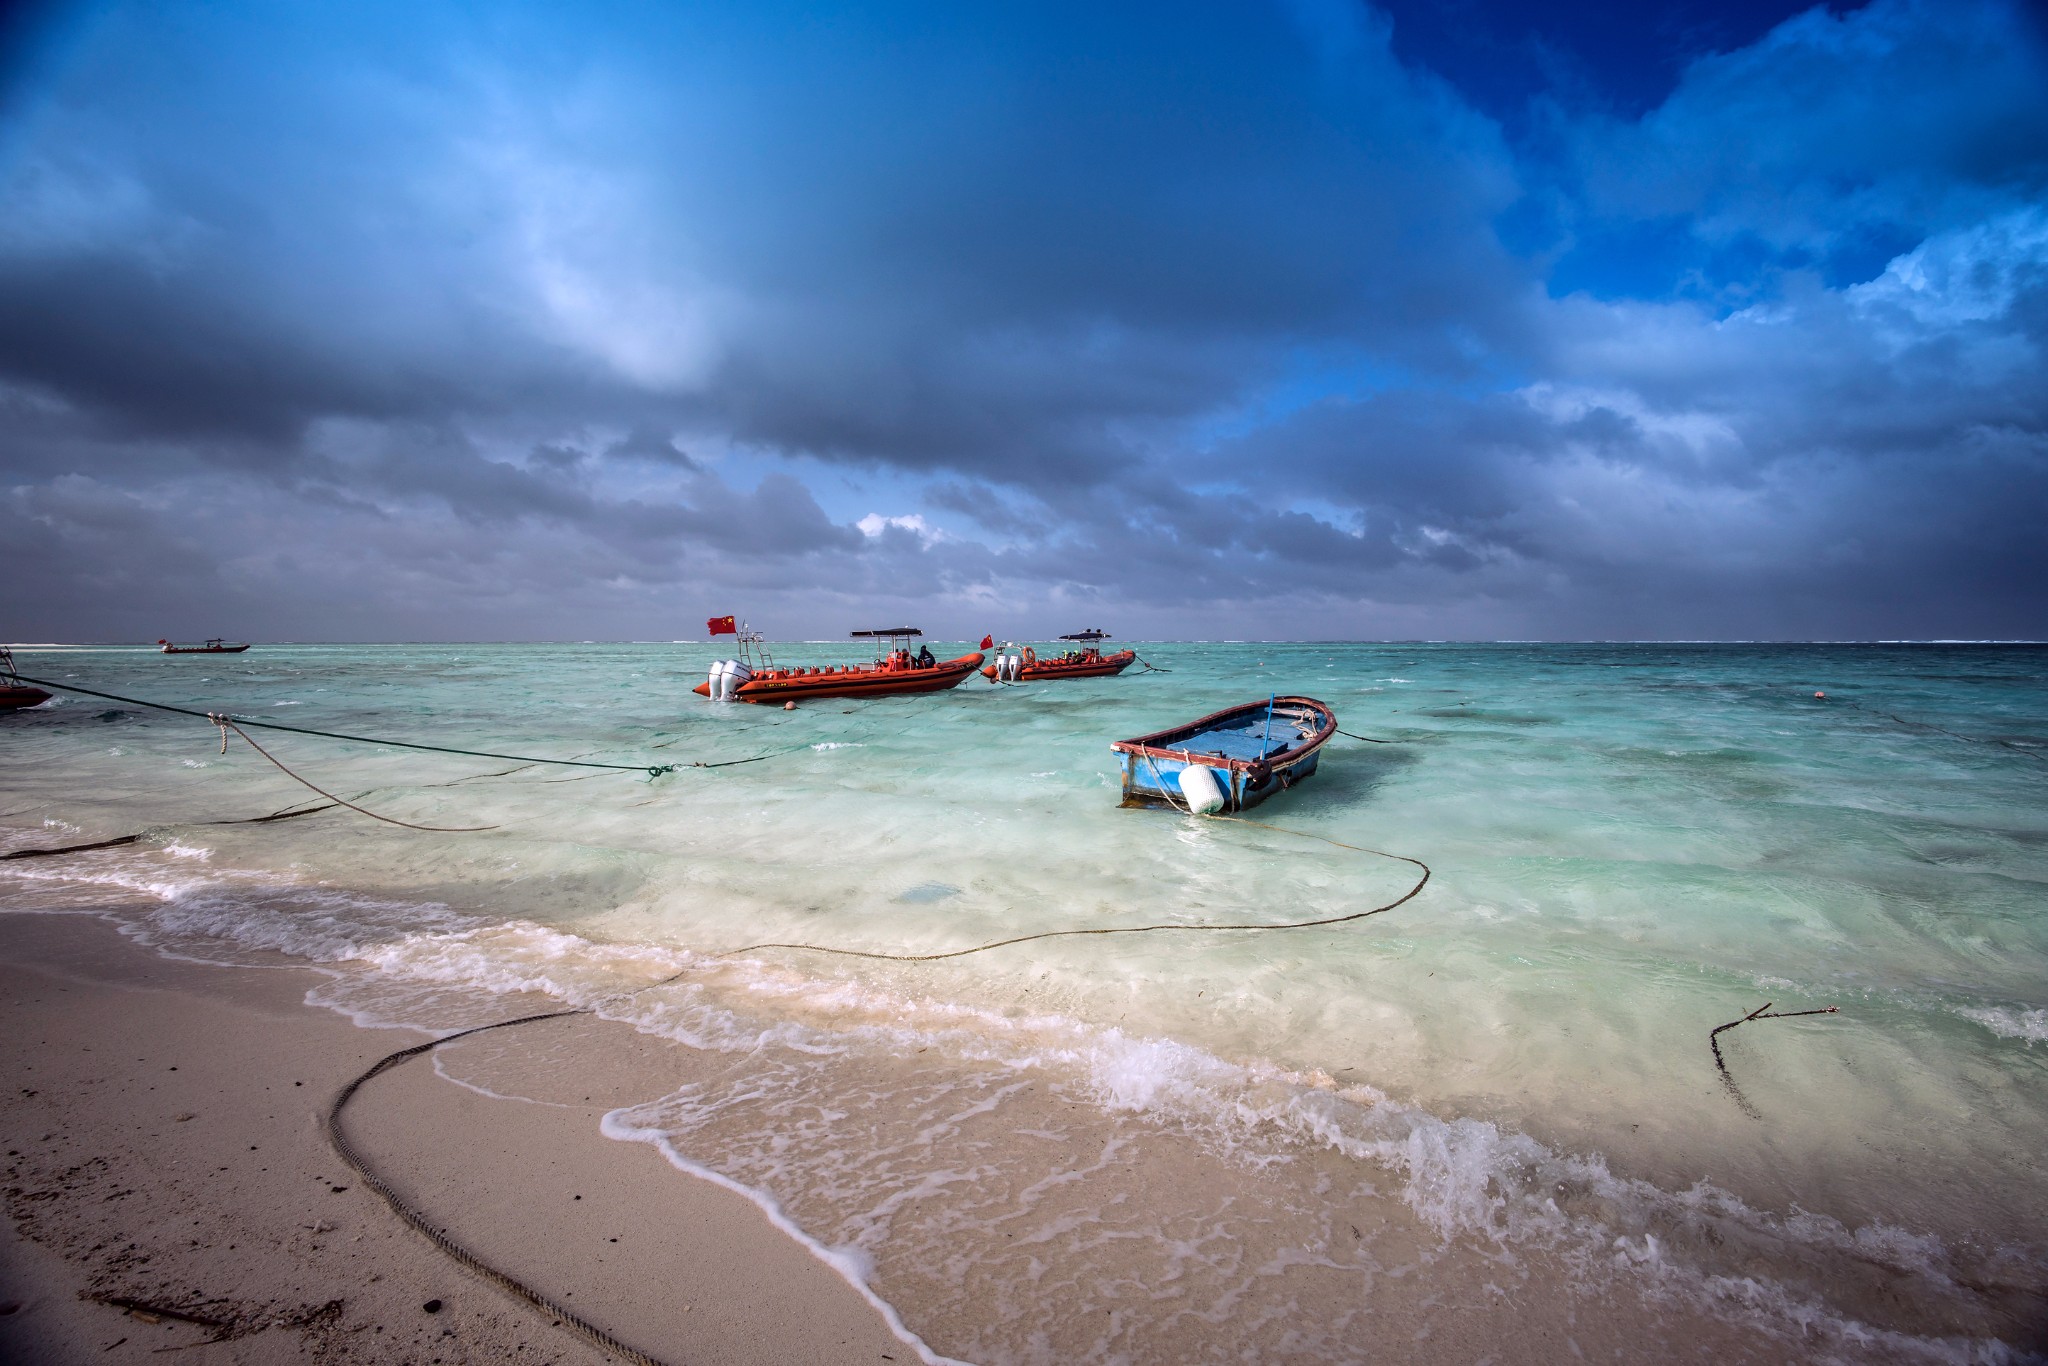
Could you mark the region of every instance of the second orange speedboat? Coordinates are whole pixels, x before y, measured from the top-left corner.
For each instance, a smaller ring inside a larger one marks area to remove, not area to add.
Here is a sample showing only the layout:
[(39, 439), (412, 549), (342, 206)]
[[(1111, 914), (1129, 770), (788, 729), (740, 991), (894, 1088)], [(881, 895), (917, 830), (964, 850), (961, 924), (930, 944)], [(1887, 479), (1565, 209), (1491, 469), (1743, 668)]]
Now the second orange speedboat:
[(927, 647), (913, 655), (907, 644), (922, 634), (918, 628), (903, 627), (851, 632), (851, 638), (874, 640), (878, 646), (875, 661), (865, 664), (838, 666), (780, 666), (763, 649), (755, 659), (751, 647), (761, 644), (757, 634), (739, 630), (743, 657), (715, 662), (706, 681), (695, 686), (694, 693), (715, 699), (769, 704), (826, 697), (865, 696), (941, 691), (955, 687), (984, 662), (980, 651), (938, 662)]
[(1100, 649), (1100, 642), (1109, 638), (1106, 633), (1093, 629), (1060, 637), (1062, 641), (1079, 643), (1079, 648), (1070, 648), (1061, 655), (1040, 657), (1032, 647), (1006, 645), (981, 673), (992, 682), (1024, 682), (1112, 676), (1120, 673), (1136, 660), (1135, 650), (1127, 649), (1106, 654)]

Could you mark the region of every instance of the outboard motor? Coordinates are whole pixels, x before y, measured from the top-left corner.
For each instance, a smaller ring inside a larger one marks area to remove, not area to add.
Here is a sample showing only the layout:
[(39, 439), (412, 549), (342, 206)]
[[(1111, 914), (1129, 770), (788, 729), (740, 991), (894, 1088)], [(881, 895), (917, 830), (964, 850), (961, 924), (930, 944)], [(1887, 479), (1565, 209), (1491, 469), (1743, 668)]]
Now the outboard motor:
[(723, 662), (719, 692), (720, 699), (727, 701), (735, 700), (739, 688), (752, 678), (752, 669), (744, 662), (737, 660), (728, 660)]

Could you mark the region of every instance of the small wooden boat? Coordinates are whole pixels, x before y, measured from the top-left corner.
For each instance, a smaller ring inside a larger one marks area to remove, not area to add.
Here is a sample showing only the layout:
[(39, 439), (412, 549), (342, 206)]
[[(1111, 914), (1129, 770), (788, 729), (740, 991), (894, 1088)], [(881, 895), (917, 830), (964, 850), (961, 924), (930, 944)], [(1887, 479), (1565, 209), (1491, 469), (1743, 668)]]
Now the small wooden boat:
[(222, 638), (210, 638), (201, 646), (178, 646), (167, 640), (161, 639), (157, 642), (164, 654), (192, 654), (196, 653), (211, 654), (240, 653), (250, 648), (248, 643), (229, 644)]
[(0, 711), (22, 709), (37, 706), (51, 698), (52, 694), (45, 690), (25, 683), (16, 675), (11, 651), (0, 647)]
[(740, 658), (715, 661), (705, 682), (695, 686), (694, 693), (714, 699), (772, 704), (827, 697), (870, 696), (931, 692), (954, 688), (983, 663), (984, 655), (978, 652), (938, 662), (926, 647), (913, 656), (907, 645), (922, 632), (908, 627), (853, 631), (851, 638), (874, 640), (878, 650), (872, 663), (830, 666), (784, 666), (775, 663), (754, 631), (741, 627), (733, 631), (741, 646)]
[(1199, 814), (1246, 809), (1314, 774), (1322, 744), (1337, 732), (1334, 711), (1320, 700), (1298, 696), (1273, 696), (1266, 702), (1253, 701), (1219, 711), (1194, 721), (1110, 745), (1121, 756), (1123, 806), (1166, 806)]
[(1120, 673), (1136, 660), (1135, 651), (1129, 649), (1105, 654), (1101, 650), (1098, 643), (1109, 638), (1105, 632), (1091, 630), (1062, 636), (1059, 640), (1077, 643), (1077, 647), (1055, 656), (1039, 656), (1032, 647), (1006, 643), (980, 672), (992, 682), (1024, 682), (1110, 676)]

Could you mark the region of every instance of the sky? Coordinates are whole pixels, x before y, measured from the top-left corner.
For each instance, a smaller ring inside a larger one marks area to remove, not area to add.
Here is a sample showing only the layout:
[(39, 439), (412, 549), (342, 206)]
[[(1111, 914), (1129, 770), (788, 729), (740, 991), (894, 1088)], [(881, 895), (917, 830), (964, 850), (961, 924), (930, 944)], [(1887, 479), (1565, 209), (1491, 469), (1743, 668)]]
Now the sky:
[(1447, 0), (972, 5), (932, 3), (56, 3), (0, 9), (0, 542), (11, 569), (0, 640), (505, 640), (702, 638), (705, 617), (735, 613), (778, 640), (912, 621), (939, 638), (1044, 637), (1093, 625), (1131, 639), (2048, 639), (2048, 19), (2020, 0), (1588, 4)]

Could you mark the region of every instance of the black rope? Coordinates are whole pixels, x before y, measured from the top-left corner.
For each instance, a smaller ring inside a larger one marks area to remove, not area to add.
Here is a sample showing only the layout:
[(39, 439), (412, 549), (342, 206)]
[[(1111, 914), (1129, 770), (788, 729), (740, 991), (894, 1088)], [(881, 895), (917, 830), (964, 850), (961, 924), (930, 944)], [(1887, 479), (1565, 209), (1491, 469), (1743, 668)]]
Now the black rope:
[(1030, 942), (1068, 937), (1185, 932), (1248, 932), (1293, 930), (1344, 924), (1393, 910), (1420, 894), (1432, 877), (1432, 869), (1420, 859), (1347, 844), (1330, 838), (1231, 815), (1215, 815), (1207, 818), (1231, 821), (1306, 839), (1318, 840), (1340, 848), (1408, 863), (1422, 870), (1421, 875), (1409, 889), (1394, 900), (1364, 910), (1328, 917), (1289, 922), (1186, 924), (1165, 923), (1118, 927), (1095, 927), (1038, 932), (951, 951), (905, 955), (822, 946), (805, 943), (761, 942), (709, 956), (727, 958), (772, 948), (893, 962), (931, 962), (957, 958)]
[(351, 1144), (341, 1124), (341, 1111), (368, 1081), (410, 1059), (452, 1041), (483, 1032), (546, 1020), (590, 1013), (582, 1008), (537, 1014), (467, 1029), (388, 1054), (345, 1086), (330, 1105), (326, 1118), (327, 1133), (336, 1151), (365, 1184), (382, 1197), (395, 1214), (455, 1260), (493, 1284), (578, 1331), (601, 1348), (637, 1366), (662, 1366), (658, 1361), (467, 1250), (404, 1199), (376, 1174)]
[(1338, 729), (1335, 733), (1357, 740), (1369, 743), (1386, 744), (1403, 743), (1403, 741), (1379, 739), (1358, 735)]
[[(645, 772), (653, 779), (686, 767), (714, 768), (757, 761), (768, 756), (716, 763), (645, 765), (616, 764), (582, 760), (546, 758), (496, 752), (478, 751), (428, 744), (376, 738), (301, 727), (237, 716), (218, 712), (241, 724), (275, 730), (369, 744), (475, 757), (486, 757), (525, 763), (583, 767), (618, 771)], [(216, 714), (104, 692), (69, 684), (20, 676), (26, 682), (206, 720), (212, 723)]]
[[(143, 840), (147, 831), (127, 835), (94, 842), (50, 848), (31, 848), (0, 854), (0, 861), (52, 856), (123, 846)], [(234, 818), (196, 823), (202, 826), (273, 823), (334, 809), (337, 802), (280, 811), (256, 817)]]
[(291, 769), (243, 731), (237, 723), (225, 715), (216, 715), (209, 717), (220, 727), (222, 738), (222, 752), (226, 753), (228, 732), (232, 730), (258, 753), (285, 774), (331, 802), (382, 822), (418, 831), (436, 833), (474, 833), (500, 828), (495, 825), (476, 827), (432, 827), (403, 821), (371, 811), (356, 803), (330, 793)]
[(51, 856), (123, 846), (137, 842), (142, 838), (142, 834), (131, 834), (101, 841), (50, 848), (31, 848), (0, 854), (0, 861), (24, 859)]

